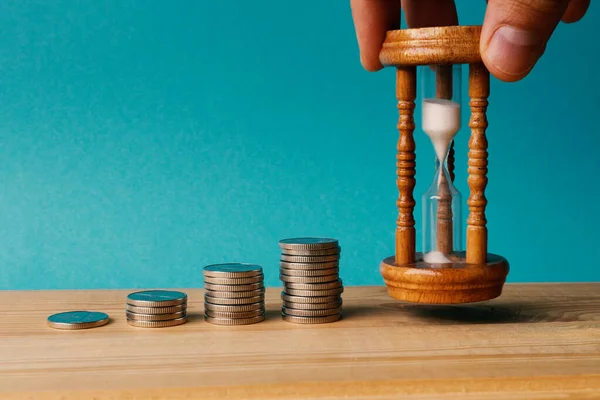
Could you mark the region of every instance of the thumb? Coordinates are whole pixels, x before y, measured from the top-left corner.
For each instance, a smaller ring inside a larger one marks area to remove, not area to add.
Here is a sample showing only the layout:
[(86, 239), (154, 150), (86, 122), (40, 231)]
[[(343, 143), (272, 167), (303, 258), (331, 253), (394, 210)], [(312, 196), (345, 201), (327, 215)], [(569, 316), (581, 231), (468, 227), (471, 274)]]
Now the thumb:
[(482, 29), (480, 47), (483, 61), (490, 72), (499, 79), (504, 81), (513, 82), (521, 79), (527, 75), (545, 51), (546, 44), (562, 17), (569, 4), (569, 0), (489, 0)]

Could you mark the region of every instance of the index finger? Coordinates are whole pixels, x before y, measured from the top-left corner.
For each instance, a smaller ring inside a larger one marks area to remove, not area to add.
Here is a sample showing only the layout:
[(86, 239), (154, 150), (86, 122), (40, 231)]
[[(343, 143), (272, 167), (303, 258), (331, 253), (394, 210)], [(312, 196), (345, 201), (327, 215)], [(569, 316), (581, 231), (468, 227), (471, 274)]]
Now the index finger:
[(401, 5), (405, 12), (405, 18), (409, 28), (457, 25), (458, 17), (454, 0), (404, 0), (400, 3), (400, 0), (351, 0), (351, 5), (362, 66), (369, 71), (377, 71), (383, 68), (379, 60), (379, 55), (387, 30), (400, 29), (401, 11)]
[(380, 70), (383, 67), (379, 60), (379, 53), (388, 30), (397, 29), (400, 27), (400, 0), (351, 0), (351, 6), (360, 55), (361, 63), (366, 70), (371, 72)]

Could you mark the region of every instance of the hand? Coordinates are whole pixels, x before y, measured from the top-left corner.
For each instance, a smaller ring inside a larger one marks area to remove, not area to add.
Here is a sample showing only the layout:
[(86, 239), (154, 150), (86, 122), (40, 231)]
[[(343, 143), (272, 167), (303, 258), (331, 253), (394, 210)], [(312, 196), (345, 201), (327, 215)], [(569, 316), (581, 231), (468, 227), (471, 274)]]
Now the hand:
[[(566, 23), (578, 22), (585, 14), (592, 0), (489, 0), (482, 28), (480, 47), (482, 59), (491, 74), (503, 81), (512, 82), (520, 80), (528, 74), (545, 51), (546, 43), (561, 20)], [(360, 51), (361, 63), (368, 72), (380, 70), (379, 54), (387, 30), (399, 29), (401, 4), (409, 28), (456, 25), (458, 21), (456, 7), (453, 0), (351, 0), (352, 12)]]

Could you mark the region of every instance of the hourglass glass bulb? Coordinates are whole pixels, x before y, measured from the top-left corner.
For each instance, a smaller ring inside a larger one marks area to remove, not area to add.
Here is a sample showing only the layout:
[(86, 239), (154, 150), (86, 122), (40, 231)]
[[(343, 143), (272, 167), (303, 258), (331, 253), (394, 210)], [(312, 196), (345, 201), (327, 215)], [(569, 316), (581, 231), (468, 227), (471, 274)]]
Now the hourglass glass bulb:
[(436, 172), (432, 184), (422, 197), (423, 203), (422, 235), (423, 261), (431, 265), (440, 265), (452, 263), (452, 257), (461, 249), (461, 196), (459, 192), (454, 186), (447, 167), (447, 158), (450, 146), (461, 127), (460, 66), (424, 66), (421, 72), (423, 82), (422, 109), (422, 129), (431, 141), (436, 155)]
[(423, 100), (422, 121), (422, 129), (429, 137), (434, 147), (438, 160), (443, 163), (450, 144), (459, 130), (461, 122), (460, 119), (460, 104), (451, 100), (432, 98)]

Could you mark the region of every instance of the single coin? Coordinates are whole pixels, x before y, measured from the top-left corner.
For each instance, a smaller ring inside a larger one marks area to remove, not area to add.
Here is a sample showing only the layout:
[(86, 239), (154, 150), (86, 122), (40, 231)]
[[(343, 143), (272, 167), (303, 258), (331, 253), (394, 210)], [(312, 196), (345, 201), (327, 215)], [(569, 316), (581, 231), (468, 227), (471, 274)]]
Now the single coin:
[(339, 288), (343, 286), (343, 282), (340, 278), (336, 281), (325, 283), (310, 284), (300, 283), (285, 283), (285, 289), (306, 290), (326, 290)]
[(264, 276), (261, 274), (252, 277), (236, 278), (225, 278), (205, 277), (203, 282), (215, 285), (244, 285), (249, 284), (260, 283), (264, 281)]
[(251, 304), (227, 305), (221, 305), (213, 304), (206, 302), (204, 304), (205, 312), (209, 310), (215, 312), (246, 312), (258, 310), (264, 310), (265, 305), (264, 302), (260, 302)]
[(188, 320), (187, 314), (186, 316), (176, 319), (164, 321), (147, 321), (127, 319), (127, 323), (131, 326), (145, 328), (157, 328), (170, 327), (185, 324)]
[(164, 321), (168, 320), (177, 319), (186, 316), (186, 311), (179, 312), (168, 314), (144, 314), (134, 313), (126, 310), (126, 316), (128, 319), (144, 321)]
[(242, 285), (218, 285), (207, 283), (204, 284), (204, 288), (207, 290), (223, 292), (245, 292), (257, 290), (264, 289), (264, 285), (261, 281), (261, 283), (248, 284)]
[(163, 307), (179, 305), (187, 302), (187, 296), (185, 293), (177, 291), (155, 290), (150, 290), (146, 291), (141, 291), (132, 293), (127, 296), (127, 303), (134, 306), (151, 307)]
[(326, 269), (339, 267), (339, 261), (326, 262), (320, 263), (305, 263), (285, 262), (280, 262), (280, 267), (283, 268), (297, 270), (303, 270)]
[(187, 303), (178, 305), (166, 307), (142, 307), (134, 306), (126, 303), (126, 311), (128, 311), (139, 314), (150, 314), (154, 315), (163, 314), (171, 314), (187, 310)]
[(48, 317), (47, 321), (49, 326), (55, 329), (68, 330), (88, 329), (102, 326), (108, 324), (109, 318), (107, 314), (102, 312), (88, 311), (68, 311), (70, 312), (65, 312), (54, 314)]
[(324, 290), (317, 291), (313, 290), (299, 290), (295, 289), (285, 288), (285, 293), (289, 295), (297, 296), (314, 297), (321, 297), (341, 295), (344, 291), (344, 288), (339, 288)]
[(285, 249), (289, 249), (293, 250), (298, 249), (326, 249), (334, 247), (338, 247), (338, 240), (329, 238), (307, 237), (301, 237), (299, 238), (293, 238), (283, 239), (279, 241), (280, 248)]
[(280, 268), (280, 273), (284, 275), (291, 276), (306, 277), (321, 276), (339, 274), (339, 268), (320, 269), (306, 270), (290, 269), (284, 268)]
[(215, 297), (205, 294), (205, 302), (216, 305), (244, 305), (257, 303), (264, 302), (264, 293), (259, 296), (250, 297), (242, 298), (227, 298)]
[(257, 323), (265, 320), (265, 314), (259, 316), (248, 318), (233, 319), (227, 318), (220, 318), (212, 317), (205, 315), (205, 320), (211, 324), (220, 325), (247, 325)]
[(281, 296), (283, 301), (294, 303), (334, 303), (340, 301), (341, 299), (340, 295), (335, 296), (317, 297), (313, 297), (297, 296), (289, 295), (284, 292), (282, 292)]
[(320, 317), (305, 317), (293, 316), (282, 313), (282, 319), (287, 322), (302, 324), (318, 324), (329, 323), (337, 321), (341, 319), (342, 313), (337, 314), (328, 316)]
[(293, 316), (306, 317), (322, 317), (334, 315), (338, 314), (342, 312), (342, 307), (340, 307), (329, 309), (321, 309), (313, 310), (297, 309), (282, 307), (282, 312), (287, 315)]
[(205, 294), (213, 297), (228, 298), (241, 298), (254, 297), (264, 295), (266, 289), (262, 288), (257, 290), (236, 292), (230, 291), (221, 291), (205, 290)]
[(340, 298), (338, 301), (327, 303), (295, 303), (283, 301), (283, 306), (287, 308), (306, 310), (317, 310), (337, 308), (342, 306), (343, 302)]
[(322, 283), (331, 282), (335, 281), (339, 279), (339, 274), (331, 275), (312, 277), (300, 277), (284, 275), (280, 275), (280, 279), (282, 282), (301, 283), (307, 283), (305, 284), (314, 283)]
[(263, 270), (261, 266), (253, 264), (239, 263), (225, 263), (205, 266), (203, 270), (205, 277), (226, 278), (239, 278), (252, 277), (263, 273)]
[(339, 255), (341, 251), (341, 247), (333, 247), (335, 248), (325, 249), (282, 249), (282, 254), (293, 256), (318, 256), (335, 255)]
[(283, 254), (281, 256), (281, 261), (288, 262), (305, 263), (330, 262), (339, 260), (339, 255), (316, 256), (291, 256)]
[(232, 319), (247, 318), (257, 317), (263, 315), (265, 312), (264, 308), (258, 310), (242, 312), (222, 312), (214, 311), (206, 309), (205, 311), (205, 315), (210, 317), (219, 318), (228, 318)]

